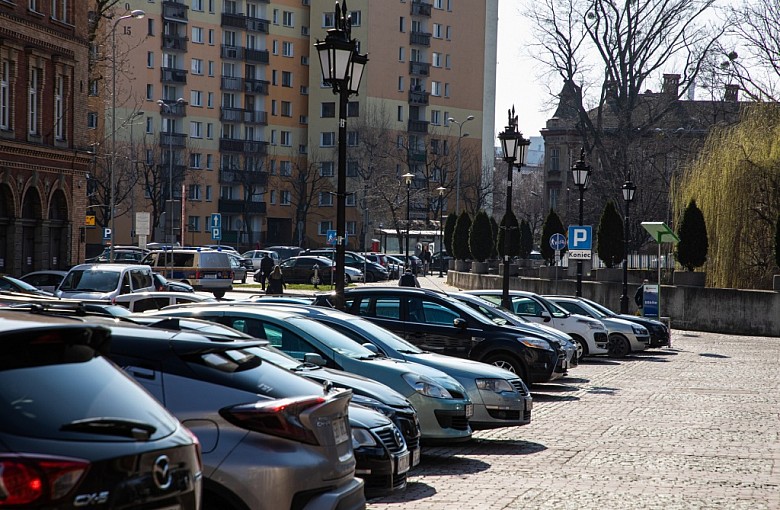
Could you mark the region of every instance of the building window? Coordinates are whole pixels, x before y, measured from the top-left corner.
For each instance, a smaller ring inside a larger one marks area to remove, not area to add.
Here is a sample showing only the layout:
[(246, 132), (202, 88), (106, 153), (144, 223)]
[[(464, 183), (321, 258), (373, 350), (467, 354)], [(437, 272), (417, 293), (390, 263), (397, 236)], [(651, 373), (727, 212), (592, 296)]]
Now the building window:
[(451, 56), (450, 54), (446, 54), (445, 59), (445, 68), (450, 69), (451, 67)]
[(351, 236), (355, 236), (357, 231), (356, 228), (357, 225), (355, 221), (347, 221), (345, 225), (345, 233)]
[(191, 153), (190, 156), (190, 167), (192, 168), (199, 169), (201, 168), (202, 158), (202, 154), (200, 153)]
[(449, 40), (451, 39), (451, 26), (447, 26), (446, 29), (446, 39)]
[(154, 100), (154, 88), (153, 84), (147, 84), (146, 87), (146, 100), (150, 101)]
[(202, 138), (202, 122), (196, 121), (190, 121), (190, 134), (191, 138)]
[(329, 207), (333, 205), (333, 195), (329, 192), (319, 192), (319, 198), (318, 205), (322, 207)]
[(201, 189), (200, 185), (194, 184), (188, 186), (188, 199), (193, 200), (201, 200)]
[(282, 55), (285, 57), (293, 57), (293, 43), (291, 42), (286, 42), (286, 41), (282, 43)]
[(281, 101), (281, 116), (286, 117), (292, 117), (292, 103), (288, 101)]
[(149, 68), (153, 68), (154, 66), (154, 53), (153, 51), (149, 51), (148, 53), (147, 51), (147, 67)]
[(40, 76), (41, 70), (38, 68), (32, 68), (30, 71), (30, 77), (28, 95), (28, 133), (31, 135), (38, 135), (39, 131), (38, 122), (39, 124), (39, 93), (38, 89), (40, 84)]
[(397, 121), (402, 122), (403, 122), (404, 118), (404, 110), (402, 105), (398, 105), (397, 108)]
[(271, 115), (274, 116), (278, 115), (278, 103), (276, 99), (272, 99), (271, 102)]
[(207, 41), (209, 45), (214, 45), (214, 29), (208, 29), (207, 34)]
[(357, 131), (348, 131), (347, 134), (347, 145), (351, 147), (355, 147), (359, 145), (359, 132)]
[(198, 216), (188, 216), (188, 224), (187, 226), (188, 230), (195, 232), (199, 232), (200, 230), (200, 217)]
[(335, 117), (335, 102), (322, 102), (321, 105), (321, 118), (331, 118)]
[(212, 186), (210, 185), (206, 185), (205, 190), (205, 200), (207, 201), (211, 201), (212, 199)]
[(55, 138), (60, 141), (65, 139), (65, 107), (64, 103), (65, 99), (65, 77), (62, 75), (58, 75), (55, 80), (54, 112), (54, 124)]
[(190, 105), (198, 107), (202, 106), (202, 91), (195, 90), (191, 90), (191, 94)]
[(214, 61), (208, 61), (208, 75), (209, 77), (213, 77), (214, 75)]
[(288, 178), (291, 174), (291, 167), (292, 169), (291, 161), (285, 160), (281, 160), (283, 161), (279, 161), (279, 175), (282, 176), (288, 176)]
[(431, 124), (436, 125), (436, 126), (440, 125), (441, 119), (441, 111), (437, 110), (431, 110)]
[(154, 132), (154, 119), (151, 117), (146, 117), (145, 126), (145, 133), (148, 134), (153, 134)]
[(292, 72), (287, 71), (283, 71), (282, 74), (282, 86), (285, 87), (292, 87), (293, 77), (292, 79), (293, 75)]
[(356, 193), (350, 193), (345, 199), (345, 206), (350, 207), (355, 207), (357, 203), (356, 197)]
[(560, 148), (550, 148), (549, 171), (553, 172), (560, 172)]
[(322, 236), (327, 236), (328, 232), (328, 231), (333, 230), (332, 225), (332, 221), (320, 221), (319, 224), (318, 230), (318, 234)]
[(450, 83), (445, 83), (444, 88), (444, 97), (450, 97)]
[(334, 177), (334, 161), (324, 161), (320, 163), (320, 177)]
[(559, 190), (556, 188), (550, 188), (549, 191), (549, 205), (551, 209), (557, 209), (559, 205), (558, 202), (559, 194)]
[(335, 16), (334, 12), (324, 12), (322, 15), (322, 28), (331, 28), (335, 27)]
[(321, 132), (320, 139), (320, 147), (335, 147), (335, 132)]
[(278, 75), (277, 70), (272, 70), (272, 77), (271, 84), (274, 86), (278, 85)]
[(405, 33), (405, 19), (403, 16), (399, 18), (399, 31), (403, 33), (404, 31)]
[(207, 154), (206, 157), (206, 169), (208, 170), (212, 170), (213, 168), (213, 155), (211, 154)]
[(350, 15), (351, 25), (352, 26), (360, 26), (361, 24), (362, 18), (361, 11), (351, 11)]
[(68, 22), (68, 0), (52, 0), (52, 10), (51, 17), (56, 20), (64, 22)]
[(443, 0), (434, 0), (433, 4), (434, 8), (439, 9), (443, 9)]
[(404, 89), (404, 78), (403, 76), (399, 76), (398, 79), (398, 89), (399, 91), (403, 91)]
[(272, 43), (272, 54), (274, 55), (278, 55), (278, 42), (277, 40), (273, 40)]
[(347, 117), (359, 117), (359, 110), (360, 112), (359, 106), (359, 102), (357, 101), (349, 101), (347, 105)]
[[(87, 117), (87, 128), (90, 129), (97, 129), (98, 117), (96, 112), (88, 112)], [(4, 129), (8, 129), (7, 127), (1, 126), (3, 130)]]
[(442, 38), (442, 25), (438, 23), (434, 23), (433, 26), (432, 36), (435, 38)]
[(399, 47), (398, 58), (400, 62), (404, 62), (405, 60), (405, 47)]
[(191, 63), (191, 68), (192, 74), (197, 75), (201, 75), (203, 74), (203, 70), (202, 68), (203, 64), (203, 60), (202, 59), (192, 58)]
[(196, 11), (203, 11), (203, 0), (192, 0), (192, 9)]
[(354, 160), (348, 160), (346, 167), (346, 177), (358, 177), (358, 172), (359, 168), (358, 161)]
[(204, 40), (203, 39), (203, 28), (201, 27), (197, 27), (193, 26), (192, 29), (192, 42), (198, 44), (202, 44)]
[(98, 96), (99, 94), (98, 80), (90, 80), (88, 84), (88, 92), (89, 96)]
[(283, 26), (288, 27), (294, 27), (294, 22), (293, 13), (289, 11), (283, 11), (282, 20), (282, 22)]
[(291, 204), (291, 192), (286, 190), (280, 192), (280, 205), (285, 206), (290, 206)]
[(212, 139), (213, 137), (213, 124), (211, 123), (207, 123), (206, 128), (206, 135), (207, 139)]
[(441, 83), (436, 81), (432, 81), (431, 84), (431, 95), (434, 96), (440, 96), (441, 94)]
[(442, 63), (441, 62), (441, 53), (436, 52), (432, 52), (432, 66), (435, 67), (441, 67)]
[(291, 132), (289, 131), (282, 130), (281, 133), (280, 139), (280, 143), (282, 146), (286, 146), (288, 147), (292, 145), (292, 141)]
[(213, 108), (213, 103), (214, 93), (212, 92), (208, 92), (207, 95), (207, 107), (209, 108)]

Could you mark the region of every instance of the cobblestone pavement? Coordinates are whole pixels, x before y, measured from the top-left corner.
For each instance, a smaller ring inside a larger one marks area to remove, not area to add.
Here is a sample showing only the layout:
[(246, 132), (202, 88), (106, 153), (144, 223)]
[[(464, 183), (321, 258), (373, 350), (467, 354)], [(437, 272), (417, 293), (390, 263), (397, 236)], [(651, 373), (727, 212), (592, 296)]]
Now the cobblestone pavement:
[(780, 338), (742, 337), (674, 330), (672, 348), (650, 350), (621, 360), (595, 359), (583, 363), (562, 380), (533, 387), (534, 405), (531, 424), (523, 427), (476, 432), (471, 442), (459, 445), (423, 448), (422, 462), (411, 474), (406, 492), (368, 502), (370, 510), (413, 509), (425, 510), (512, 509), (780, 509)]

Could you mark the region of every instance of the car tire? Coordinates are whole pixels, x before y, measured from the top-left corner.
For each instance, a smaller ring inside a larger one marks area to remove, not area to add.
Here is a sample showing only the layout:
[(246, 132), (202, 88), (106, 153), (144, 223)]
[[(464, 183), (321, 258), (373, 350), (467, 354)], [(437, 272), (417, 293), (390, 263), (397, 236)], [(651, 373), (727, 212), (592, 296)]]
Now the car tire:
[(494, 353), (489, 355), (481, 361), (504, 369), (516, 374), (527, 384), (530, 384), (527, 378), (527, 372), (524, 366), (518, 361), (516, 357), (506, 353)]
[(245, 274), (244, 276), (241, 280), (241, 284), (245, 284), (247, 279)]
[(584, 357), (588, 355), (589, 351), (586, 341), (581, 337), (575, 335), (571, 335), (575, 343), (576, 347), (576, 354), (578, 361)]
[(365, 277), (365, 281), (368, 283), (375, 282), (376, 280), (372, 272), (366, 272)]
[(352, 281), (350, 276), (349, 275), (345, 273), (345, 275), (344, 280), (346, 285), (352, 284), (351, 283)]
[(621, 358), (626, 357), (631, 351), (629, 340), (624, 336), (619, 334), (615, 334), (610, 336), (609, 340), (609, 344), (608, 348), (610, 357)]

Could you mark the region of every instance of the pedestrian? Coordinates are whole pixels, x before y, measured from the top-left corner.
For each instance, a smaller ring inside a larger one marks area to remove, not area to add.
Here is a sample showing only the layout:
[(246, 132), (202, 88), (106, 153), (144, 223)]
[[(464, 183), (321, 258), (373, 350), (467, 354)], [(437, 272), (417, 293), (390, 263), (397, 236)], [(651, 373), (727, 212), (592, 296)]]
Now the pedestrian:
[(273, 269), (267, 278), (268, 282), (266, 293), (269, 294), (283, 294), (283, 291), (286, 287), (281, 267), (277, 265)]
[(260, 281), (262, 290), (266, 290), (266, 281), (269, 276), (274, 268), (274, 262), (268, 253), (263, 254), (260, 265)]
[(403, 275), (399, 279), (398, 286), (415, 287), (420, 287), (419, 282), (416, 277), (413, 273), (410, 268), (407, 267)]
[(427, 244), (423, 244), (421, 255), (422, 262), (422, 266), (423, 277), (427, 276), (427, 274), (430, 268), (430, 264), (432, 259), (432, 255)]
[(644, 285), (648, 283), (648, 279), (645, 279), (642, 284), (637, 289), (634, 296), (635, 303), (638, 308), (637, 315), (641, 315), (643, 307), (644, 301), (643, 302), (644, 296)]

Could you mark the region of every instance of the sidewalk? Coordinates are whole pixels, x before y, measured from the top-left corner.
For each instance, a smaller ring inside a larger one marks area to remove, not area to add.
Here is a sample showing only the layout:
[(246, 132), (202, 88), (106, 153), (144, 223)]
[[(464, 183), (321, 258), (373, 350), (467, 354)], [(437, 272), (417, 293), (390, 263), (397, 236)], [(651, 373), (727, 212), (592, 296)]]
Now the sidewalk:
[[(419, 275), (418, 279), (421, 288), (429, 289), (444, 292), (458, 292), (460, 289), (446, 283), (446, 274), (440, 279), (435, 271), (433, 274), (424, 277)], [(296, 295), (312, 295), (331, 291), (333, 287), (326, 285), (321, 285), (319, 289), (315, 290), (286, 290), (285, 295), (295, 296)], [(398, 286), (398, 279), (392, 279), (378, 282), (364, 283), (357, 283), (353, 287), (378, 286)], [(262, 294), (265, 292), (258, 288), (243, 288), (239, 285), (234, 287), (233, 292), (237, 292), (255, 294)]]

